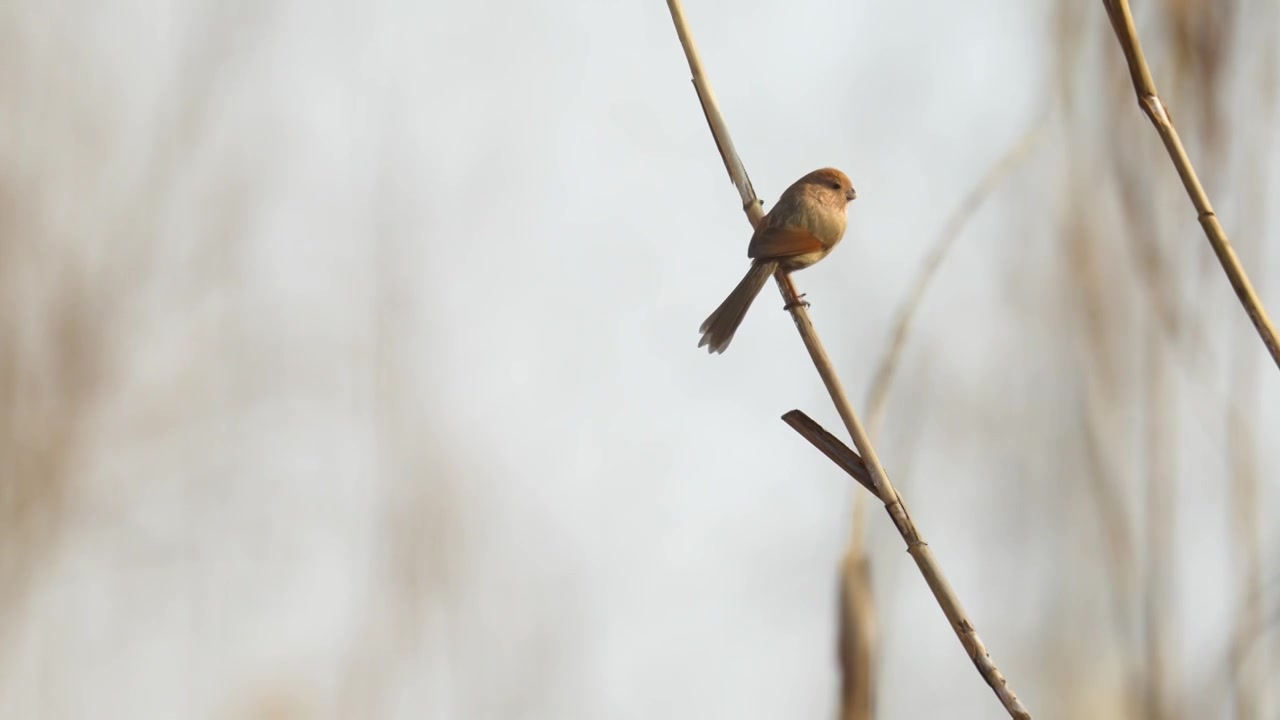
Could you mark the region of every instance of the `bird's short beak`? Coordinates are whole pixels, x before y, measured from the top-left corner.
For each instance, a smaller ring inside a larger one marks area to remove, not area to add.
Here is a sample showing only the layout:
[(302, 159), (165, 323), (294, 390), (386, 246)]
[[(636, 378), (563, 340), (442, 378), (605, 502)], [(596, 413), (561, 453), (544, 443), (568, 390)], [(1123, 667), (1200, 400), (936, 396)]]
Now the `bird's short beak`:
[(852, 201), (852, 200), (856, 199), (857, 195), (856, 190), (851, 187), (846, 193), (846, 197), (848, 201)]

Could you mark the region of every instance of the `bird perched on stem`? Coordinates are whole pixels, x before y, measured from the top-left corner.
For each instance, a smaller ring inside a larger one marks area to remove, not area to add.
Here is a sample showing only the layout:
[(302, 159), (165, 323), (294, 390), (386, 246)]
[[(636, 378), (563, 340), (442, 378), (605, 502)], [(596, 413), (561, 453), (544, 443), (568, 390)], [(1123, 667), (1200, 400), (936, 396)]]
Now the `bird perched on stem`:
[[(728, 346), (751, 304), (769, 277), (779, 271), (788, 273), (808, 267), (826, 257), (842, 239), (847, 223), (847, 204), (857, 197), (850, 180), (843, 172), (832, 168), (825, 168), (809, 173), (791, 185), (758, 224), (749, 244), (748, 256), (753, 261), (750, 269), (732, 292), (704, 322), (699, 331), (703, 334), (698, 346), (707, 346), (710, 353), (722, 353)], [(788, 303), (800, 302), (794, 296)]]

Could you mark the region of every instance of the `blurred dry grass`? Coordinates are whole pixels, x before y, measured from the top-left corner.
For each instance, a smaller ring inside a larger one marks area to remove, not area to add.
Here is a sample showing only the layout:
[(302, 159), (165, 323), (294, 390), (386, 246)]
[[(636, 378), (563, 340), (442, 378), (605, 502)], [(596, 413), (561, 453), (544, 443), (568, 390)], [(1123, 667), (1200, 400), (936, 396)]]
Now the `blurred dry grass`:
[[(1239, 534), (1230, 541), (1244, 559), (1237, 594), (1248, 601), (1236, 621), (1259, 635), (1260, 535), (1257, 530), (1256, 449), (1240, 413), (1254, 414), (1257, 393), (1235, 389), (1224, 397), (1218, 377), (1257, 378), (1257, 339), (1219, 304), (1206, 301), (1201, 285), (1222, 280), (1205, 253), (1190, 242), (1191, 215), (1161, 148), (1134, 108), (1124, 66), (1096, 4), (1059, 3), (1057, 79), (1064, 106), (1063, 145), (1076, 149), (1067, 159), (1061, 231), (1072, 320), (1069, 339), (1080, 359), (1078, 385), (1088, 390), (1082, 412), (1092, 490), (1101, 530), (1116, 621), (1112, 651), (1123, 657), (1130, 692), (1117, 696), (1105, 716), (1161, 718), (1223, 716), (1227, 708), (1206, 706), (1183, 678), (1178, 617), (1181, 564), (1178, 539), (1204, 530), (1179, 528), (1178, 458), (1186, 437), (1200, 437), (1231, 456), (1218, 458), (1235, 499), (1229, 524)], [(1239, 252), (1257, 280), (1267, 275), (1259, 248), (1269, 155), (1255, 149), (1271, 144), (1274, 89), (1268, 82), (1238, 84), (1240, 79), (1258, 77), (1254, 65), (1273, 68), (1276, 60), (1271, 42), (1258, 52), (1249, 26), (1274, 27), (1276, 16), (1272, 3), (1172, 1), (1139, 7), (1138, 26), (1156, 75), (1170, 90), (1166, 100), (1204, 178), (1227, 196)], [(1229, 688), (1234, 718), (1264, 717), (1267, 688), (1253, 675)], [(1245, 114), (1229, 112), (1244, 97), (1265, 100)], [(1242, 356), (1250, 358), (1248, 370), (1230, 368)], [(1180, 417), (1197, 417), (1192, 428), (1179, 427)], [(1215, 429), (1213, 417), (1227, 420)]]
[[(1044, 565), (1040, 630), (996, 651), (1016, 680), (1033, 675), (1040, 687), (1028, 702), (1046, 717), (1266, 719), (1280, 713), (1277, 554), (1264, 543), (1275, 479), (1260, 463), (1260, 374), (1271, 369), (1209, 255), (1162, 149), (1136, 106), (1101, 3), (1052, 0), (1050, 76), (1055, 108), (1045, 148), (992, 196), (1013, 229), (1028, 216), (1055, 239), (1049, 271), (1011, 267), (1047, 281), (1040, 303), (1027, 302), (1021, 322), (1028, 357), (1064, 373), (1033, 403), (1035, 430), (1051, 440), (1056, 525), (1032, 529)], [(112, 436), (98, 424), (104, 395), (137, 409), (147, 432), (170, 425), (179, 405), (195, 416), (205, 402), (222, 411), (274, 393), (273, 376), (258, 373), (237, 343), (192, 346), (177, 378), (130, 399), (117, 396), (139, 361), (132, 349), (141, 324), (181, 325), (186, 311), (224, 287), (257, 187), (232, 183), (199, 191), (217, 212), (191, 234), (191, 247), (172, 248), (162, 218), (198, 174), (192, 160), (205, 152), (224, 74), (229, 44), (252, 45), (272, 6), (246, 21), (247, 5), (211, 5), (192, 22), (183, 61), (154, 99), (120, 95), (118, 102), (162, 105), (153, 145), (143, 149), (113, 145), (118, 116), (94, 111), (112, 95), (61, 68), (61, 55), (94, 62), (71, 32), (65, 38), (34, 38), (15, 4), (0, 11), (0, 269), (0, 658), (26, 657), (10, 642), (31, 621), (28, 611), (84, 496), (84, 447)], [(454, 564), (470, 538), (482, 533), (460, 487), (447, 479), (466, 476), (413, 365), (398, 324), (421, 321), (397, 314), (416, 281), (396, 269), (420, 238), (377, 233), (389, 246), (375, 252), (373, 316), (384, 323), (369, 333), (373, 419), (380, 500), (369, 513), (368, 585), (341, 636), (336, 687), (318, 694), (274, 678), (245, 681), (243, 698), (208, 711), (217, 716), (271, 718), (396, 716), (404, 713), (404, 685), (440, 666), (433, 653), (479, 653), (450, 634), (467, 601)], [(1277, 9), (1272, 2), (1169, 0), (1139, 5), (1139, 30), (1185, 140), (1257, 285), (1273, 288), (1273, 197)], [(1218, 527), (1230, 533), (1230, 584), (1213, 590), (1230, 598), (1232, 627), (1208, 649), (1186, 634), (1187, 585), (1215, 581), (1188, 577), (1183, 554)], [(841, 648), (876, 663), (885, 652), (870, 641), (887, 635), (865, 620), (886, 605), (885, 561), (904, 558), (861, 548), (857, 530), (843, 567)], [(492, 695), (475, 679), (469, 689), (488, 717), (535, 716), (564, 627), (548, 622), (514, 644), (527, 654), (504, 660), (528, 689)], [(905, 477), (922, 440), (898, 421), (921, 400), (902, 390), (889, 405), (885, 434), (906, 454), (891, 464)], [(847, 679), (846, 718), (869, 716), (877, 670), (846, 661)], [(1219, 486), (1228, 496), (1225, 518), (1206, 519), (1214, 507), (1188, 506), (1187, 484)], [(904, 388), (932, 388), (928, 367), (913, 363), (910, 337), (898, 366)], [(110, 170), (144, 150), (137, 176), (123, 183)], [(1028, 202), (1017, 185), (1053, 188)], [(31, 678), (10, 669), (0, 688)], [(1186, 457), (1207, 471), (1185, 477)], [(946, 316), (945, 300), (921, 311)], [(201, 367), (212, 353), (226, 368)], [(988, 407), (956, 410), (980, 418)], [(200, 378), (216, 387), (197, 393)]]

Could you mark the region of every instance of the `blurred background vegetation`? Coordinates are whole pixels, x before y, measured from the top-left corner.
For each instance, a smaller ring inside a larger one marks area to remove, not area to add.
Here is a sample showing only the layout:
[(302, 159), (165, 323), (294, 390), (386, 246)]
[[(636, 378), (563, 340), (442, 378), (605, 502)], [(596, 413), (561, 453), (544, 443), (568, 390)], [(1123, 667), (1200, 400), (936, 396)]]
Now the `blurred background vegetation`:
[[(765, 295), (724, 358), (697, 353), (695, 327), (742, 273), (747, 230), (702, 118), (664, 4), (327, 2), (44, 3), (15, 0), (0, 5), (0, 718), (367, 718), (830, 717), (840, 712), (838, 576), (852, 530), (865, 621), (876, 717), (992, 717), (1000, 714), (879, 510), (856, 507), (856, 487), (776, 420), (794, 406), (839, 427), (788, 321)], [(827, 164), (845, 168), (859, 190), (842, 250), (797, 278), (848, 388), (863, 398), (930, 248), (947, 248), (918, 305), (875, 431), (883, 459), (1001, 668), (1036, 718), (1276, 718), (1280, 712), (1280, 448), (1280, 379), (1221, 273), (1156, 135), (1140, 112), (1101, 2), (688, 2), (685, 7), (744, 162), (766, 203), (799, 174)], [(1273, 315), (1277, 313), (1277, 3), (1260, 0), (1154, 0), (1133, 8), (1154, 76), (1236, 250)]]

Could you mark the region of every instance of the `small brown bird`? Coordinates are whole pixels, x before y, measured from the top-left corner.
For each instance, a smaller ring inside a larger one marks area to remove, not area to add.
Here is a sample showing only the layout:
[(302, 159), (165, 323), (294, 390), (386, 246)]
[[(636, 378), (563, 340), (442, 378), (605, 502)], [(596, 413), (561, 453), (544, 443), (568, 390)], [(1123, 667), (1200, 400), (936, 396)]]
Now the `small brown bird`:
[(780, 270), (788, 273), (808, 267), (827, 256), (843, 237), (847, 223), (846, 206), (857, 196), (848, 177), (838, 169), (824, 168), (807, 174), (789, 187), (771, 210), (762, 218), (751, 239), (747, 254), (753, 261), (750, 269), (734, 290), (704, 322), (699, 331), (703, 334), (698, 346), (708, 346), (709, 353), (721, 353), (727, 348), (751, 304), (771, 275)]

